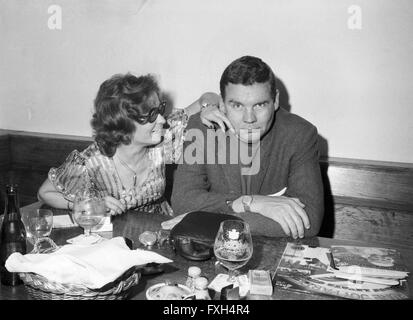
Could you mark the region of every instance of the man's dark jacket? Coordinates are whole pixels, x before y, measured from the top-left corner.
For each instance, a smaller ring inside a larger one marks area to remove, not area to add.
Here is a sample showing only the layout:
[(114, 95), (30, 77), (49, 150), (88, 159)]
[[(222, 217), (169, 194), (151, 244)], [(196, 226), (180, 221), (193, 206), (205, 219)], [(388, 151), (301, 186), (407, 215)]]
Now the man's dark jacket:
[[(324, 208), (323, 195), (323, 188), (319, 164), (318, 139), (316, 127), (304, 119), (281, 108), (275, 112), (275, 119), (268, 133), (261, 139), (260, 158), (260, 171), (251, 177), (251, 194), (266, 195), (274, 194), (287, 187), (285, 196), (299, 198), (301, 202), (305, 204), (305, 210), (310, 220), (311, 228), (305, 232), (305, 236), (312, 236), (318, 233), (322, 221)], [(184, 158), (183, 163), (179, 165), (175, 173), (171, 203), (175, 214), (180, 214), (191, 211), (197, 210), (235, 214), (226, 204), (226, 200), (234, 200), (242, 195), (240, 168), (239, 164), (187, 164)], [(284, 234), (279, 224), (257, 213), (242, 213), (238, 215), (248, 222), (255, 233), (271, 236)], [(190, 118), (187, 130), (194, 128), (201, 130), (206, 138), (208, 129), (201, 123), (199, 113)], [(224, 138), (218, 145), (216, 153), (226, 152), (229, 160), (230, 141)], [(183, 154), (192, 142), (185, 141)], [(202, 158), (206, 159), (205, 153)]]

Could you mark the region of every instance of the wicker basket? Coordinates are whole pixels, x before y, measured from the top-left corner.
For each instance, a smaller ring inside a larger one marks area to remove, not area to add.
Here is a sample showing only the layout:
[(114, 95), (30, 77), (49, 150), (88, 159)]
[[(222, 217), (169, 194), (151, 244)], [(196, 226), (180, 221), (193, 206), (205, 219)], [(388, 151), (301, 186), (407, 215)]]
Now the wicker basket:
[(138, 283), (141, 275), (139, 267), (132, 267), (124, 273), (117, 279), (99, 289), (91, 289), (82, 285), (68, 284), (64, 284), (50, 281), (40, 275), (33, 273), (18, 273), (25, 285), (29, 295), (32, 299), (39, 300), (121, 300), (126, 299), (130, 289)]

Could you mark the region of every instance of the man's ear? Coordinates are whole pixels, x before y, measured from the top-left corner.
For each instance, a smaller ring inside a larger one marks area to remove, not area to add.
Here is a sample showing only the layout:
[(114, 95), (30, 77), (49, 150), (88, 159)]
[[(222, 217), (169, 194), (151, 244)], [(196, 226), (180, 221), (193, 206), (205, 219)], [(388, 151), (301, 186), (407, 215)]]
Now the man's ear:
[(277, 88), (276, 93), (276, 95), (274, 101), (274, 108), (276, 111), (279, 107), (279, 91)]

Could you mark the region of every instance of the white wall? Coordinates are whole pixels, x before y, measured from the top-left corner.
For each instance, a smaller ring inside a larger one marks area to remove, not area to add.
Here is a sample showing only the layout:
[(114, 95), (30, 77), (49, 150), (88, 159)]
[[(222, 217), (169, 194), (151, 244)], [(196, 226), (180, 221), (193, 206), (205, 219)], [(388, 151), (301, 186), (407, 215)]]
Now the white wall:
[[(234, 59), (246, 54), (259, 56), (271, 66), (287, 88), (290, 97), (291, 111), (304, 117), (317, 126), (322, 137), (327, 139), (329, 156), (413, 163), (413, 119), (409, 111), (413, 103), (413, 63), (413, 2), (409, 0), (253, 0), (249, 1), (231, 0), (151, 0), (103, 1), (83, 0), (0, 0), (0, 128), (87, 136), (91, 134), (89, 123), (93, 100), (100, 83), (114, 73), (129, 71), (138, 74), (151, 72), (157, 75), (163, 89), (170, 92), (179, 108), (190, 103), (206, 90), (218, 91), (219, 78), (224, 68)], [(62, 7), (62, 30), (50, 30), (47, 25), (49, 15), (47, 9), (52, 3)], [(347, 25), (350, 15), (347, 10), (353, 4), (360, 6), (362, 13), (362, 30), (350, 30)]]

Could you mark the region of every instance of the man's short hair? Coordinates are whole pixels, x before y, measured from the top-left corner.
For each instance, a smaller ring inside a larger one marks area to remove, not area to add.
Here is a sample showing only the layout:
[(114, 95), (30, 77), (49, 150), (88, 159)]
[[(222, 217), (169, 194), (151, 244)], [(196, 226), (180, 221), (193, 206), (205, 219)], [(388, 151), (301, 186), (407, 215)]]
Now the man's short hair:
[(220, 84), (220, 90), (222, 98), (225, 99), (225, 89), (228, 83), (237, 84), (248, 85), (252, 85), (255, 83), (265, 83), (269, 81), (271, 90), (271, 95), (274, 100), (276, 96), (276, 83), (275, 76), (273, 72), (269, 66), (259, 58), (251, 56), (244, 56), (237, 59), (227, 66), (223, 73), (221, 77)]

